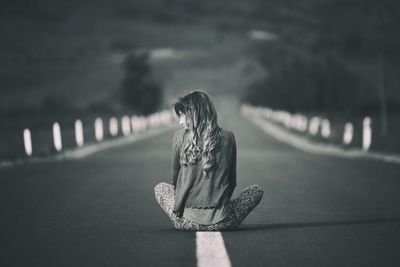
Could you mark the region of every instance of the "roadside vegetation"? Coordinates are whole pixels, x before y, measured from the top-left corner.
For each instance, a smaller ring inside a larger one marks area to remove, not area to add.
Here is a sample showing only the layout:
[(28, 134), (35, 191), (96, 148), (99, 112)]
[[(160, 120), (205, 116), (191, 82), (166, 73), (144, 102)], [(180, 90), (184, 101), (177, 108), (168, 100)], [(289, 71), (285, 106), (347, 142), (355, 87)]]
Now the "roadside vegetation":
[(125, 76), (121, 84), (120, 90), (118, 95), (121, 102), (127, 107), (131, 109), (134, 113), (147, 115), (158, 110), (162, 102), (163, 91), (161, 86), (154, 79), (152, 75), (151, 67), (148, 61), (148, 53), (135, 53), (127, 56), (124, 63), (125, 72)]
[[(94, 1), (79, 0), (64, 1), (58, 0), (5, 0), (0, 11), (0, 25), (3, 41), (0, 45), (0, 58), (2, 65), (0, 72), (0, 119), (2, 123), (2, 137), (0, 141), (0, 157), (5, 158), (21, 150), (21, 133), (26, 126), (39, 132), (50, 129), (53, 120), (70, 121), (88, 116), (90, 121), (96, 116), (120, 116), (126, 113), (149, 114), (161, 106), (166, 107), (164, 96), (172, 97), (174, 92), (166, 92), (153, 73), (147, 54), (137, 54), (139, 48), (149, 49), (167, 47), (184, 50), (191, 48), (201, 49), (206, 53), (215, 46), (230, 44), (230, 49), (234, 50), (238, 39), (249, 44), (246, 51), (232, 51), (240, 57), (256, 59), (268, 75), (249, 87), (237, 85), (242, 91), (242, 100), (249, 103), (313, 115), (322, 115), (337, 121), (360, 121), (365, 116), (372, 117), (374, 128), (378, 130), (381, 147), (400, 150), (398, 118), (400, 113), (399, 70), (400, 46), (400, 4), (394, 0), (375, 1), (371, 0), (307, 0), (296, 2), (289, 0), (232, 0), (210, 1), (188, 0), (141, 0), (137, 1), (117, 0), (111, 4), (105, 0)], [(277, 39), (266, 41), (247, 40), (249, 31), (258, 30), (272, 33)], [(186, 84), (191, 82), (191, 66), (179, 66), (188, 70), (189, 75), (182, 74)], [(200, 63), (206, 69), (214, 63), (203, 57)], [(234, 64), (228, 59), (223, 59), (221, 64)], [(217, 73), (215, 79), (216, 88), (220, 81)], [(176, 88), (184, 83), (173, 84)]]
[[(400, 78), (397, 74), (400, 70), (400, 33), (397, 28), (400, 24), (400, 4), (394, 0), (377, 1), (339, 0), (313, 1), (308, 0), (296, 6), (283, 2), (280, 7), (286, 11), (288, 18), (275, 14), (269, 29), (276, 32), (280, 38), (270, 42), (258, 42), (253, 45), (253, 53), (268, 72), (268, 76), (252, 85), (242, 96), (243, 101), (251, 104), (307, 114), (318, 114), (339, 122), (356, 120), (361, 121), (364, 116), (372, 116), (375, 132), (375, 148), (379, 150), (400, 151), (400, 145), (397, 137), (400, 133), (400, 129), (397, 122), (400, 114), (400, 92), (398, 88)], [(343, 125), (339, 124), (337, 131), (341, 133)]]

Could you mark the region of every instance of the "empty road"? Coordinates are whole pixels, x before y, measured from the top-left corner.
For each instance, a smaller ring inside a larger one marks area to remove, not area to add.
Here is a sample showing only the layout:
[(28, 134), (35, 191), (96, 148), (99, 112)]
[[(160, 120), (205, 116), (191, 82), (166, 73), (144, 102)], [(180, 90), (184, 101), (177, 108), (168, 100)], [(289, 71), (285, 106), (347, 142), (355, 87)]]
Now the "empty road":
[[(0, 169), (0, 266), (196, 266), (196, 233), (176, 231), (154, 199), (153, 187), (159, 182), (170, 180), (170, 158), (173, 130), (159, 135), (147, 138), (131, 144), (108, 149), (78, 160), (69, 160), (17, 165)], [(261, 203), (246, 219), (237, 231), (221, 232), (231, 266), (400, 266), (400, 165), (368, 159), (351, 159), (305, 153), (272, 138), (240, 114), (238, 104), (234, 98), (227, 96), (215, 98), (221, 127), (234, 131), (237, 140), (238, 158), (238, 184), (234, 196), (247, 185), (258, 184), (264, 188), (264, 197)]]

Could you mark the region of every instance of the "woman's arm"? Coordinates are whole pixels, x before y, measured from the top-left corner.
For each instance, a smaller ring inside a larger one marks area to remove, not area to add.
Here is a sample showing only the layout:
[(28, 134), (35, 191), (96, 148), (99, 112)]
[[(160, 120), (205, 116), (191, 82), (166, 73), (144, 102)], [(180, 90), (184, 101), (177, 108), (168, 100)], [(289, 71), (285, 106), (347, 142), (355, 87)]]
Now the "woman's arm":
[(176, 186), (177, 180), (180, 169), (180, 149), (179, 147), (180, 131), (176, 132), (173, 138), (172, 151), (172, 159), (171, 164), (172, 168), (172, 174), (171, 183), (175, 188)]

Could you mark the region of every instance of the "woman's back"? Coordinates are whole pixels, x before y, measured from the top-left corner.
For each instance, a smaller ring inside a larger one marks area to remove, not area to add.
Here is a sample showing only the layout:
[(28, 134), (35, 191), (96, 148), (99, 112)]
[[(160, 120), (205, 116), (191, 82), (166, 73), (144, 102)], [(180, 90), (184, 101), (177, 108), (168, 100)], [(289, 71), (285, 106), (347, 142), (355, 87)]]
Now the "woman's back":
[(188, 133), (185, 129), (181, 129), (176, 132), (173, 141), (172, 174), (173, 172), (172, 183), (176, 188), (176, 198), (174, 211), (178, 216), (182, 216), (184, 208), (220, 208), (231, 196), (236, 185), (236, 143), (235, 138), (232, 132), (227, 130), (221, 129), (220, 136), (215, 151), (215, 159), (213, 167), (206, 173), (203, 171), (201, 159), (193, 164), (181, 164), (181, 159), (185, 142), (187, 143)]

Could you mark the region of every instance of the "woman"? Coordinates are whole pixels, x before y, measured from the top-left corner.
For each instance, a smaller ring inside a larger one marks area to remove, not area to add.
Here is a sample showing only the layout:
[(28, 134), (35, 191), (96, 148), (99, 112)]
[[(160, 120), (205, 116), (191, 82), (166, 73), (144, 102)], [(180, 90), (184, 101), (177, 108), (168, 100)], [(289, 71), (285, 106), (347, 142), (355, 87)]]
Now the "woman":
[(263, 192), (260, 186), (256, 185), (251, 186), (242, 191), (239, 196), (231, 201), (231, 197), (236, 186), (236, 141), (233, 133), (218, 126), (216, 110), (208, 94), (203, 91), (194, 91), (178, 100), (174, 105), (175, 112), (179, 118), (179, 124), (184, 127), (176, 132), (173, 139), (172, 154), (172, 179), (171, 184), (161, 183), (155, 187), (156, 200), (172, 221), (175, 227), (180, 230), (195, 230), (216, 231), (236, 228), (251, 211), (261, 200)]

